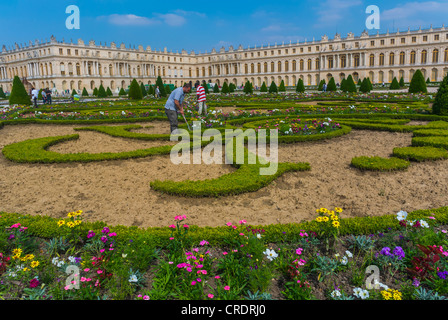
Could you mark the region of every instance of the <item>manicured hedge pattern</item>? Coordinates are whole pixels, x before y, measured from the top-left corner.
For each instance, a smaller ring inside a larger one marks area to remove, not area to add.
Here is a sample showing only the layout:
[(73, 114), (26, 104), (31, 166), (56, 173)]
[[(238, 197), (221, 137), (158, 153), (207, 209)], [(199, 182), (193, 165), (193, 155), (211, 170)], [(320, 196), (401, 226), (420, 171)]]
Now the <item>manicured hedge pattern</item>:
[(371, 171), (387, 171), (402, 170), (407, 169), (410, 164), (409, 161), (393, 157), (389, 158), (384, 158), (376, 156), (370, 157), (364, 156), (359, 157), (352, 158), (351, 164), (352, 166), (362, 170)]
[(402, 148), (393, 148), (393, 155), (396, 157), (407, 160), (421, 161), (447, 159), (448, 157), (448, 151), (442, 148), (428, 147), (404, 147)]

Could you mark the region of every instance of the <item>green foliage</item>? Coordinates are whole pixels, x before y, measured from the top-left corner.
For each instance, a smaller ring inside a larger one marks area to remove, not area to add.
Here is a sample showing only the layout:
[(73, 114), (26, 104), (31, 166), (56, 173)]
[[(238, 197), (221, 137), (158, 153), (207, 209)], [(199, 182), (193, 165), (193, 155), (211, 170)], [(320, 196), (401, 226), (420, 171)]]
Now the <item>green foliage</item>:
[(416, 137), (412, 138), (412, 146), (432, 146), (432, 147), (448, 149), (448, 137), (446, 136), (429, 136), (427, 137)]
[(232, 93), (234, 92), (236, 88), (235, 84), (231, 83), (229, 85), (229, 92)]
[(407, 169), (410, 164), (410, 162), (406, 160), (401, 159), (392, 157), (393, 158), (383, 158), (375, 156), (372, 157), (362, 156), (360, 157), (356, 157), (352, 159), (351, 164), (352, 166), (362, 170), (375, 171), (385, 171), (402, 170)]
[(89, 95), (85, 87), (84, 87), (82, 92), (82, 96), (87, 97), (85, 96), (89, 96)]
[(326, 91), (328, 91), (332, 92), (337, 91), (337, 89), (335, 81), (333, 77), (331, 77), (328, 83)]
[(323, 85), (326, 83), (324, 79), (323, 79), (319, 82), (318, 89), (316, 90), (320, 91), (323, 91)]
[(340, 85), (340, 90), (344, 92), (346, 92), (346, 87), (345, 89), (346, 84), (346, 80), (347, 79), (343, 78)]
[(15, 76), (13, 80), (13, 84), (10, 96), (9, 97), (9, 104), (12, 105), (29, 105), (31, 104), (31, 100), (23, 84), (18, 76)]
[(140, 100), (143, 98), (141, 89), (136, 79), (133, 79), (130, 86), (128, 94), (129, 99), (136, 100)]
[(142, 93), (142, 97), (145, 97), (147, 94), (147, 92), (144, 84), (142, 83), (141, 82), (140, 87)]
[(93, 96), (98, 96), (98, 89), (95, 87), (93, 91)]
[(399, 83), (399, 84), (402, 89), (405, 85), (404, 79), (405, 78), (401, 77)]
[(352, 76), (353, 75), (349, 75), (344, 85), (344, 91), (347, 92), (351, 93), (355, 93), (357, 92), (357, 88)]
[(248, 94), (252, 94), (253, 92), (253, 88), (252, 84), (248, 81), (247, 81), (244, 86), (243, 91), (244, 93)]
[(260, 92), (268, 92), (268, 89), (265, 82), (263, 80), (262, 86), (260, 88)]
[(147, 95), (154, 95), (155, 91), (154, 92), (154, 87), (151, 85), (148, 86)]
[(209, 93), (209, 89), (207, 84), (204, 80), (202, 84), (202, 85), (204, 88), (205, 93), (208, 94)]
[(368, 81), (367, 79), (369, 78), (364, 78), (359, 89), (360, 92), (366, 93), (370, 92), (370, 86)]
[(224, 82), (223, 86), (222, 87), (221, 93), (227, 94), (230, 93), (230, 90), (228, 85), (227, 82)]
[(448, 115), (448, 74), (447, 74), (442, 81), (437, 92), (432, 108), (432, 110), (433, 114), (442, 115)]
[(299, 78), (297, 84), (296, 88), (296, 92), (301, 93), (305, 92), (305, 88), (302, 78)]
[(394, 77), (389, 88), (391, 90), (395, 90), (400, 89), (400, 86), (396, 78), (397, 77)]
[(419, 93), (419, 92), (423, 93), (427, 93), (427, 88), (426, 83), (424, 79), (423, 75), (420, 69), (418, 69), (414, 74), (411, 80), (409, 87), (409, 93)]
[(98, 97), (101, 98), (105, 98), (107, 97), (107, 93), (103, 85), (101, 84), (98, 90)]
[(219, 86), (216, 82), (215, 85), (213, 87), (213, 92), (215, 93), (219, 93), (220, 92), (219, 87)]
[(6, 99), (6, 95), (5, 94), (2, 87), (0, 85), (0, 99)]
[(279, 86), (278, 91), (281, 92), (286, 92), (286, 88), (284, 82), (284, 80), (282, 80)]
[(126, 94), (125, 90), (122, 88), (121, 88), (119, 92), (119, 96), (125, 96)]
[(106, 95), (109, 96), (113, 96), (113, 94), (110, 88), (108, 86), (106, 90)]
[(269, 93), (278, 93), (278, 89), (277, 86), (274, 81), (272, 81), (270, 86), (269, 89)]
[(429, 76), (426, 81), (427, 84), (431, 83)]
[[(77, 91), (74, 89), (73, 89), (71, 94), (72, 98), (74, 95), (77, 95)], [(103, 87), (103, 89), (104, 89), (104, 88)]]
[(165, 85), (165, 91), (167, 96), (171, 94), (171, 90), (169, 85)]
[(159, 87), (160, 92), (160, 96), (163, 97), (167, 97), (167, 93), (165, 91), (165, 86), (161, 77), (162, 76), (158, 76), (156, 82), (155, 87)]
[(396, 157), (407, 160), (421, 161), (447, 159), (448, 157), (448, 151), (442, 148), (438, 148), (427, 146), (422, 146), (420, 147), (413, 147), (393, 148), (393, 155)]

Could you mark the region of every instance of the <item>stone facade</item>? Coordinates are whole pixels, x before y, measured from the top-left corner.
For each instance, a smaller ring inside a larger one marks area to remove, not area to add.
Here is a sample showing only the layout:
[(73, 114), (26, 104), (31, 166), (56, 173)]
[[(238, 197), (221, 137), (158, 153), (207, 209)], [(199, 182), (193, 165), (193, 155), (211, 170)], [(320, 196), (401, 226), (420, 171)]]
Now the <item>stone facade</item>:
[(425, 77), (433, 81), (440, 81), (448, 72), (448, 29), (442, 28), (419, 30), (370, 35), (365, 30), (359, 37), (349, 32), (344, 39), (338, 34), (331, 40), (325, 35), (319, 40), (278, 44), (248, 48), (240, 46), (236, 49), (231, 46), (226, 50), (223, 46), (218, 52), (214, 49), (209, 53), (168, 52), (166, 48), (158, 51), (148, 47), (128, 48), (123, 44), (98, 45), (93, 40), (88, 43), (78, 40), (76, 44), (58, 41), (53, 37), (43, 43), (36, 41), (22, 46), (16, 45), (8, 50), (4, 45), (0, 55), (0, 85), (6, 91), (10, 91), (13, 77), (17, 75), (37, 88), (54, 88), (59, 91), (76, 89), (80, 92), (84, 87), (91, 93), (95, 87), (103, 86), (117, 92), (122, 87), (127, 88), (135, 77), (139, 83), (154, 84), (158, 75), (168, 84), (181, 85), (185, 82), (203, 80), (221, 85), (226, 82), (241, 86), (248, 80), (258, 87), (265, 81), (268, 86), (273, 80), (278, 86), (283, 79), (286, 86), (294, 86), (301, 77), (306, 85), (317, 85), (321, 79), (329, 80), (333, 76), (338, 83), (350, 74), (357, 80), (368, 76), (373, 83), (390, 83), (394, 77), (409, 82), (416, 70), (421, 69)]

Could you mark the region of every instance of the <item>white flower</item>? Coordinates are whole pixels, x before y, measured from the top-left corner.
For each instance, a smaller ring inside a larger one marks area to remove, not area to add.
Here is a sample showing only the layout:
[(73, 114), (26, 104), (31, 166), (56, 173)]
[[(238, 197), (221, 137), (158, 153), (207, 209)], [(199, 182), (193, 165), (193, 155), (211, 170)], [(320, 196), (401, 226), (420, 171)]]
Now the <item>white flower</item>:
[(362, 292), (362, 289), (358, 287), (353, 289), (354, 295), (356, 297), (360, 297), (360, 293)]
[(126, 114), (125, 111), (122, 111), (122, 115), (125, 115)]
[(68, 259), (71, 263), (75, 263), (75, 257), (71, 256), (69, 256)]
[(346, 252), (345, 252), (347, 257), (350, 258), (354, 257), (353, 256), (353, 254), (351, 252), (347, 250)]
[(421, 227), (428, 228), (429, 228), (429, 224), (425, 221), (424, 220), (420, 220), (420, 223)]
[(273, 250), (265, 249), (267, 250), (263, 252), (267, 257), (270, 261), (271, 261), (277, 257), (278, 257), (278, 254)]
[(363, 290), (359, 293), (359, 297), (364, 300), (365, 299), (369, 298), (369, 292), (367, 290)]
[(138, 279), (136, 275), (131, 275), (128, 281), (131, 282), (138, 282)]
[(341, 261), (341, 262), (343, 265), (347, 265), (348, 261), (348, 258), (345, 256), (344, 256)]
[(399, 211), (397, 214), (397, 220), (402, 221), (402, 220), (406, 220), (408, 213), (405, 211)]
[(122, 258), (126, 258), (127, 256), (127, 254), (122, 253)]
[(261, 234), (258, 234), (255, 236), (259, 239), (261, 239), (262, 235), (261, 237)]
[(339, 290), (335, 290), (331, 293), (331, 297), (336, 298), (334, 297), (339, 297), (341, 296), (341, 292)]

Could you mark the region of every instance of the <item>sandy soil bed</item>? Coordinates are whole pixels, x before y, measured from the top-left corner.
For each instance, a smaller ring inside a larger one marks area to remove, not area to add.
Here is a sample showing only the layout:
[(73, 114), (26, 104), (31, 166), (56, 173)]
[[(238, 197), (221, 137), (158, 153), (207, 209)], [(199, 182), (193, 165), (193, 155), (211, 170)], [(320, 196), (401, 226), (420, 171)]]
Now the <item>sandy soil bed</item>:
[[(281, 145), (279, 149), (279, 161), (300, 162), (310, 162), (312, 170), (308, 172), (285, 174), (270, 185), (256, 192), (221, 198), (185, 198), (160, 194), (150, 189), (149, 182), (156, 179), (169, 179), (179, 181), (187, 179), (198, 180), (217, 177), (235, 170), (229, 165), (173, 165), (168, 155), (139, 159), (98, 162), (83, 164), (18, 164), (10, 162), (0, 155), (0, 211), (48, 215), (54, 217), (65, 217), (66, 213), (80, 209), (85, 212), (84, 218), (89, 221), (102, 220), (111, 225), (134, 225), (142, 227), (166, 226), (172, 223), (175, 215), (186, 214), (189, 223), (201, 226), (221, 226), (230, 221), (234, 223), (244, 218), (251, 224), (264, 224), (298, 222), (312, 219), (316, 208), (340, 206), (344, 209), (342, 217), (378, 215), (444, 206), (448, 204), (448, 161), (413, 163), (406, 172), (388, 173), (363, 173), (349, 166), (351, 159), (356, 156), (390, 156), (393, 147), (410, 146), (412, 134), (353, 130), (349, 135), (325, 141), (290, 145)], [(151, 147), (165, 143), (113, 138), (97, 132), (78, 132), (81, 139), (53, 146), (50, 150), (60, 152), (117, 152)], [(0, 132), (0, 148), (8, 144), (34, 138), (76, 133), (73, 129), (75, 125), (19, 125), (4, 127)], [(135, 130), (146, 133), (168, 133), (168, 124), (163, 122), (141, 124), (155, 127)]]

